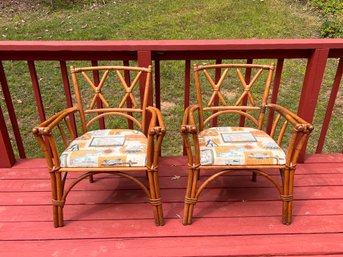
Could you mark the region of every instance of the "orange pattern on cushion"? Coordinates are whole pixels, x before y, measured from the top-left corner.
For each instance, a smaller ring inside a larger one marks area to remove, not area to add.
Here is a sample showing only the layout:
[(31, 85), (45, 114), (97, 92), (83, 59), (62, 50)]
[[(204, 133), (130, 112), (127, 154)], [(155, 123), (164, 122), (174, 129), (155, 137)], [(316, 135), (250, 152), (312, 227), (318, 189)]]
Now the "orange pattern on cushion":
[(98, 130), (90, 131), (72, 141), (66, 150), (61, 154), (60, 159), (61, 167), (75, 168), (84, 167), (82, 168), (91, 167), (137, 166), (146, 166), (147, 144), (147, 138), (142, 132), (134, 130), (124, 129), (104, 129), (102, 130)]
[(198, 135), (200, 147), (201, 161), (201, 165), (258, 165), (279, 164), (281, 165), (285, 164), (285, 153), (271, 137), (263, 131), (257, 129), (245, 127), (214, 127), (201, 131)]

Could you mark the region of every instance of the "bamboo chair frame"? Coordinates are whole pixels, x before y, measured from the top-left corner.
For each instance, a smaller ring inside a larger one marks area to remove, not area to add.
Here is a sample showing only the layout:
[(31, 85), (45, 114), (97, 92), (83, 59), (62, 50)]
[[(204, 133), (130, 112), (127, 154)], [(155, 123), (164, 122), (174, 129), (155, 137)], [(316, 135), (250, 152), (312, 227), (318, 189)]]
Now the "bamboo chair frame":
[[(156, 108), (148, 105), (148, 97), (151, 80), (151, 65), (147, 68), (123, 66), (94, 66), (96, 67), (70, 68), (74, 86), (75, 96), (77, 105), (66, 109), (52, 116), (45, 121), (33, 128), (33, 133), (38, 141), (43, 152), (48, 165), (51, 180), (52, 194), (53, 218), (55, 227), (61, 227), (64, 225), (63, 212), (67, 197), (74, 186), (87, 177), (93, 182), (93, 175), (103, 173), (115, 174), (129, 179), (138, 185), (145, 193), (153, 207), (153, 212), (156, 225), (160, 226), (164, 224), (162, 205), (160, 194), (158, 176), (158, 162), (162, 141), (166, 131), (160, 111)], [(109, 115), (123, 117), (134, 122), (147, 137), (147, 150), (146, 165), (137, 167), (118, 166), (93, 168), (73, 168), (61, 167), (58, 148), (53, 131), (57, 130), (62, 138), (64, 149), (73, 140), (77, 137), (72, 127), (70, 117), (75, 114), (79, 114), (83, 134), (89, 130), (89, 126), (96, 121)], [(125, 91), (125, 95), (118, 107), (111, 107), (102, 94), (103, 87), (110, 72), (116, 72), (120, 82)], [(88, 85), (94, 90), (94, 96), (88, 108), (84, 106), (80, 92), (78, 75), (80, 77), (80, 73)], [(143, 95), (141, 95), (141, 106), (138, 105), (132, 93), (139, 81), (143, 89)], [(85, 72), (98, 72), (105, 71), (97, 87)], [(146, 172), (148, 181), (148, 186), (143, 183), (129, 173), (132, 171), (141, 171)], [(125, 72), (138, 72), (131, 85), (127, 85), (120, 71)], [(72, 182), (67, 185), (67, 174), (71, 172), (83, 172), (80, 176)], [(101, 101), (105, 108), (95, 108), (96, 101)], [(137, 119), (130, 114), (135, 113), (140, 114), (141, 120)], [(97, 115), (87, 122), (87, 115), (93, 114)], [(124, 103), (131, 101), (132, 107), (124, 107)], [(64, 128), (63, 124), (65, 124), (66, 130)]]
[[(181, 131), (187, 156), (188, 168), (188, 176), (184, 207), (183, 225), (188, 225), (192, 223), (192, 219), (194, 207), (198, 200), (200, 195), (208, 184), (221, 175), (239, 170), (248, 171), (253, 173), (253, 180), (256, 180), (256, 174), (261, 175), (272, 183), (279, 193), (282, 203), (282, 224), (291, 224), (292, 220), (292, 208), (294, 175), (299, 155), (301, 150), (313, 129), (313, 126), (282, 106), (276, 104), (268, 103), (268, 98), (274, 69), (274, 65), (240, 64), (218, 64), (214, 65), (206, 65), (200, 66), (194, 65), (194, 76), (197, 100), (197, 104), (192, 105), (185, 109), (181, 127)], [(211, 120), (223, 114), (237, 114), (251, 120), (258, 130), (262, 130), (265, 125), (265, 117), (266, 109), (276, 114), (269, 135), (276, 140), (277, 144), (281, 146), (288, 125), (292, 125), (292, 135), (286, 153), (286, 164), (282, 165), (233, 165), (227, 166), (215, 165), (209, 166), (201, 165), (200, 160), (200, 148), (198, 135)], [(233, 106), (228, 106), (223, 96), (220, 91), (221, 86), (230, 69), (235, 69), (239, 79), (243, 87), (243, 93), (235, 102)], [(267, 72), (261, 104), (257, 105), (251, 93), (251, 89), (259, 78), (260, 79), (263, 72)], [(203, 72), (206, 78), (208, 83), (212, 86), (213, 92), (207, 105), (203, 105), (203, 97), (200, 84), (200, 73)], [(207, 71), (211, 69), (225, 69), (217, 83), (216, 84)], [(250, 82), (247, 84), (240, 69), (258, 70)], [(207, 170), (213, 173), (199, 187), (198, 184), (200, 170)], [(282, 183), (281, 185), (265, 170), (280, 169)], [(255, 110), (260, 113), (255, 117), (247, 112)], [(250, 105), (240, 105), (245, 97)], [(204, 112), (210, 112), (209, 117), (204, 120)], [(216, 96), (218, 103), (223, 104), (218, 106), (214, 105)], [(276, 130), (279, 126), (279, 132), (276, 139)], [(284, 123), (279, 121), (284, 118)]]

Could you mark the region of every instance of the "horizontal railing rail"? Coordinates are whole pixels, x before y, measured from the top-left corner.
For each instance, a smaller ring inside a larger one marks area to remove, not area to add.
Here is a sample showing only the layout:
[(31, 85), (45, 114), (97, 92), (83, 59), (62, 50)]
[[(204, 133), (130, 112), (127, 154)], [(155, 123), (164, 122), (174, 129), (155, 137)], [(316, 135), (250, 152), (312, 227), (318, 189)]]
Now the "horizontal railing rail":
[[(167, 40), (121, 41), (0, 41), (0, 81), (4, 103), (3, 108), (0, 107), (0, 167), (9, 167), (13, 165), (16, 158), (26, 158), (25, 144), (23, 143), (21, 129), (17, 118), (4, 65), (5, 61), (25, 61), (27, 65), (27, 73), (32, 83), (32, 93), (36, 103), (38, 116), (41, 122), (46, 119), (45, 108), (42, 98), (40, 82), (36, 67), (40, 61), (57, 61), (67, 107), (73, 106), (72, 93), (68, 76), (67, 61), (89, 61), (89, 65), (97, 65), (99, 61), (113, 60), (122, 61), (124, 65), (129, 65), (131, 61), (137, 61), (139, 66), (154, 65), (154, 97), (150, 95), (150, 103), (155, 103), (156, 107), (161, 108), (161, 91), (165, 90), (161, 86), (161, 66), (165, 60), (184, 61), (184, 68), (182, 76), (184, 88), (184, 109), (190, 104), (190, 86), (192, 82), (191, 62), (198, 60), (210, 60), (219, 63), (229, 60), (244, 60), (249, 63), (264, 59), (274, 59), (276, 64), (271, 102), (277, 103), (285, 60), (294, 59), (304, 59), (304, 79), (298, 83), (302, 85), (299, 100), (297, 113), (309, 122), (313, 122), (317, 106), (318, 99), (329, 59), (338, 59), (337, 65), (334, 65), (335, 72), (325, 110), (325, 116), (321, 124), (321, 130), (316, 148), (316, 153), (322, 152), (341, 81), (343, 70), (343, 39), (271, 39), (269, 40)], [(248, 71), (245, 75), (245, 80), (251, 79)], [(18, 157), (14, 154), (13, 145), (17, 148)], [(9, 127), (12, 132), (14, 141), (10, 138)], [(100, 127), (104, 127), (104, 123), (101, 121)], [(302, 160), (305, 154), (305, 148), (302, 154)], [(240, 124), (244, 124), (244, 119), (241, 119)], [(94, 80), (98, 79), (94, 73)], [(215, 74), (218, 79), (220, 74)]]

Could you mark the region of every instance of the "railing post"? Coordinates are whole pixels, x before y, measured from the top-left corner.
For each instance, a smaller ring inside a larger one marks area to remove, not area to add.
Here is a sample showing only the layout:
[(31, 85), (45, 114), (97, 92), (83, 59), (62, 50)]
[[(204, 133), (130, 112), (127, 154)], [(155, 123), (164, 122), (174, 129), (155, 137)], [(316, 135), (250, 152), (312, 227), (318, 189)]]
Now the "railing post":
[[(329, 52), (329, 49), (316, 49), (311, 56), (308, 61), (305, 74), (301, 95), (298, 108), (298, 115), (308, 122), (312, 123), (313, 122), (315, 110), (321, 86), (324, 73)], [(299, 162), (303, 162), (305, 157), (307, 142), (302, 150), (299, 158)]]
[(160, 73), (160, 62), (159, 60), (155, 60), (155, 93), (155, 102), (156, 108), (161, 109), (161, 99), (160, 92), (161, 94), (160, 85), (160, 80), (161, 82)]
[(13, 166), (15, 162), (15, 158), (12, 146), (10, 140), (10, 139), (6, 125), (2, 110), (0, 105), (0, 168), (8, 168)]
[(335, 103), (336, 97), (337, 97), (343, 73), (343, 58), (341, 58), (338, 65), (335, 77), (332, 88), (331, 94), (329, 100), (328, 105), (323, 123), (316, 151), (316, 153), (321, 153), (323, 148), (326, 136), (331, 118)]
[(189, 106), (190, 102), (190, 90), (191, 72), (191, 62), (190, 60), (186, 60), (185, 63), (185, 75), (184, 79), (185, 83), (184, 92), (184, 110)]
[[(99, 71), (94, 70), (92, 73), (93, 75), (93, 81), (95, 86), (97, 87), (99, 85), (100, 81), (99, 75)], [(105, 122), (104, 118), (100, 118), (99, 121), (99, 128), (101, 129), (105, 129)], [(96, 104), (98, 109), (102, 109), (103, 108), (102, 104), (102, 100), (101, 102), (100, 98), (97, 98)], [(98, 66), (98, 61), (96, 60), (91, 60), (91, 65), (94, 66)], [(102, 114), (103, 113), (99, 112), (98, 115)]]
[[(188, 106), (189, 108), (190, 102), (190, 90), (191, 72), (191, 60), (185, 60), (185, 68), (184, 85), (184, 111)], [(184, 142), (183, 145), (183, 155), (186, 155), (186, 150)]]
[[(131, 85), (131, 81), (130, 72), (129, 70), (125, 70), (124, 73), (125, 81), (127, 85)], [(128, 108), (132, 108), (132, 103), (131, 98), (127, 98), (127, 103), (126, 101), (127, 107)], [(128, 120), (128, 127), (129, 129), (133, 129), (133, 121), (129, 119)], [(130, 64), (129, 60), (124, 60), (123, 63), (124, 66), (130, 66)], [(128, 112), (127, 114), (131, 116), (133, 115), (132, 112)]]
[[(138, 66), (141, 67), (147, 67), (152, 64), (151, 57), (151, 51), (138, 51), (137, 56), (138, 62)], [(152, 106), (153, 104), (153, 90), (152, 79), (151, 79), (150, 83), (150, 88), (148, 96), (148, 106)], [(143, 75), (142, 77), (141, 75), (140, 87), (141, 103), (142, 101), (142, 97), (144, 94), (144, 88), (145, 84), (141, 82), (145, 81), (146, 78), (144, 77), (146, 75)], [(148, 131), (149, 123), (150, 122), (147, 122), (146, 121), (145, 127), (145, 131)], [(149, 121), (151, 118), (151, 117), (150, 113), (147, 113), (146, 119)]]
[(15, 138), (19, 155), (20, 158), (26, 158), (25, 150), (24, 147), (20, 131), (18, 124), (18, 122), (14, 108), (6, 76), (4, 68), (2, 63), (0, 60), (0, 82), (4, 98), (8, 112), (9, 119), (10, 119), (13, 131), (14, 138)]
[[(65, 61), (60, 61), (60, 65), (62, 80), (63, 83), (65, 96), (66, 100), (66, 104), (67, 108), (72, 107), (73, 107), (72, 95), (71, 91), (70, 86), (67, 69)], [(76, 136), (78, 135), (76, 123), (74, 114), (70, 114), (70, 118), (72, 129), (74, 133)]]
[[(282, 73), (284, 63), (284, 59), (282, 58), (280, 59), (278, 59), (274, 79), (272, 90), (272, 94), (270, 102), (276, 104), (279, 91)], [(274, 117), (274, 111), (272, 110), (270, 110), (268, 116), (267, 127), (266, 131), (269, 135), (270, 133), (272, 128)]]
[[(247, 68), (245, 72), (245, 81), (248, 85), (250, 82), (252, 69), (251, 68)], [(240, 121), (239, 125), (240, 127), (244, 127), (245, 125), (245, 116), (240, 115)], [(241, 106), (247, 106), (247, 102), (248, 98), (246, 94), (242, 100)], [(247, 59), (247, 64), (251, 64), (253, 63), (253, 59)], [(242, 111), (245, 112), (247, 111)]]
[(46, 119), (43, 102), (42, 99), (37, 74), (35, 66), (34, 61), (28, 61), (29, 72), (30, 74), (34, 95), (39, 116), (41, 122), (45, 121)]
[[(221, 69), (219, 68), (220, 69), (215, 69), (215, 83), (217, 84), (219, 82), (221, 75)], [(218, 121), (218, 117), (214, 117), (212, 120), (212, 126), (215, 127), (217, 126)], [(219, 102), (219, 98), (218, 95), (215, 95), (214, 102), (214, 106), (218, 106)], [(216, 62), (216, 64), (222, 64), (222, 60), (221, 59), (217, 59)], [(214, 114), (218, 111), (213, 111), (213, 115)]]

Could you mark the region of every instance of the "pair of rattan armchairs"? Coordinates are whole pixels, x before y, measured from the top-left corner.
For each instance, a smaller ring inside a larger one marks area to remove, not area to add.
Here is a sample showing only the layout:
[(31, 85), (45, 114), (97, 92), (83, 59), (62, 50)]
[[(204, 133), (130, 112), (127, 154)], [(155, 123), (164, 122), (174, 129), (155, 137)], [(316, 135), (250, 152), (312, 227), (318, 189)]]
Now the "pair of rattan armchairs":
[[(151, 67), (105, 66), (96, 67), (71, 68), (71, 74), (74, 87), (76, 105), (54, 115), (34, 128), (33, 133), (39, 142), (47, 162), (51, 179), (52, 193), (53, 218), (55, 227), (63, 226), (63, 209), (68, 195), (75, 185), (87, 177), (93, 182), (93, 175), (101, 173), (111, 173), (130, 179), (143, 189), (153, 207), (153, 212), (156, 225), (164, 224), (158, 177), (158, 164), (162, 141), (166, 131), (160, 110), (148, 104), (152, 92)], [(257, 173), (271, 181), (279, 192), (282, 202), (282, 223), (290, 225), (292, 217), (292, 201), (294, 174), (299, 154), (311, 131), (313, 126), (283, 107), (268, 102), (274, 67), (266, 65), (242, 64), (219, 64), (215, 65), (194, 66), (194, 74), (197, 104), (189, 106), (185, 111), (181, 127), (181, 131), (188, 162), (188, 177), (185, 198), (183, 225), (191, 224), (194, 206), (204, 188), (214, 179), (223, 174), (237, 170), (245, 170), (253, 173), (254, 180)], [(143, 182), (134, 176), (131, 171), (146, 171), (147, 183)], [(110, 120), (111, 117), (127, 119), (130, 125), (129, 129), (119, 128), (123, 121)], [(206, 171), (211, 174), (198, 186), (200, 170)], [(234, 127), (229, 125), (232, 120), (231, 115), (241, 118), (241, 125)], [(278, 182), (268, 171), (280, 170), (282, 184)], [(67, 184), (67, 175), (73, 172), (82, 173)], [(253, 87), (262, 96), (256, 100), (251, 92)], [(283, 139), (288, 142), (287, 151), (282, 150), (281, 145)], [(247, 71), (253, 75), (251, 81), (243, 77)], [(291, 137), (284, 137), (287, 130), (291, 130)], [(267, 113), (271, 118), (267, 127)], [(64, 143), (62, 148), (58, 145), (58, 140)], [(217, 121), (219, 115), (223, 116), (223, 120)], [(105, 117), (107, 129), (103, 128)], [(226, 103), (233, 100), (231, 106)], [(242, 126), (242, 119), (246, 120)], [(78, 130), (83, 132), (78, 135)]]

